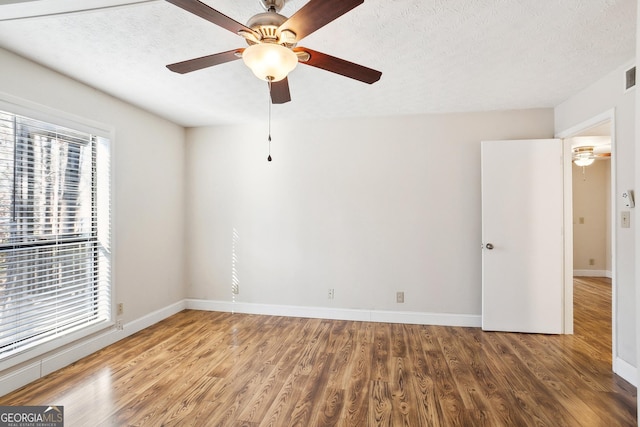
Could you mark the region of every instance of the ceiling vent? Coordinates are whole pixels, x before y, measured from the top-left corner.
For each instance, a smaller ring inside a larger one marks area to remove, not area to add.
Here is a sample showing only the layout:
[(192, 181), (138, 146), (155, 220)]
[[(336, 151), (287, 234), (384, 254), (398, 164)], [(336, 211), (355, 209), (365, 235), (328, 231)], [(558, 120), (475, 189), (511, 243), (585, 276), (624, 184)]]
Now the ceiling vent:
[(635, 86), (636, 84), (636, 67), (634, 66), (626, 71), (625, 74), (625, 90), (629, 90)]

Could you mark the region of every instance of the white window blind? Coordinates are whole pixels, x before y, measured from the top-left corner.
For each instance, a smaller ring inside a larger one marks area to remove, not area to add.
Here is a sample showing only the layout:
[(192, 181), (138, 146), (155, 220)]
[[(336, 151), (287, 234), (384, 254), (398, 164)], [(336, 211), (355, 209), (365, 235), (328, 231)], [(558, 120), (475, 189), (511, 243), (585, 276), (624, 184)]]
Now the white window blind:
[(40, 345), (111, 320), (110, 238), (109, 140), (95, 135), (0, 111), (0, 360)]

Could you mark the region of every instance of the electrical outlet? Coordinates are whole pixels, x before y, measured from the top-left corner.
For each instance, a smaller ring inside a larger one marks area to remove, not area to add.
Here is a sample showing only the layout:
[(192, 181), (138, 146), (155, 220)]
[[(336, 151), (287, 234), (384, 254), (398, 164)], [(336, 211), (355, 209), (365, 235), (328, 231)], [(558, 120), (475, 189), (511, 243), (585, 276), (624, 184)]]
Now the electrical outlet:
[(334, 290), (335, 289), (331, 288), (329, 289), (328, 290), (328, 299), (333, 300), (334, 298)]
[(402, 291), (398, 291), (396, 294), (396, 302), (399, 303), (404, 303), (404, 292)]
[(124, 329), (123, 325), (122, 320), (118, 319), (116, 322), (116, 329), (120, 331), (122, 331)]
[(118, 303), (117, 306), (117, 314), (118, 316), (123, 315), (124, 311), (124, 304), (122, 303)]
[(232, 294), (237, 295), (239, 294), (239, 286), (237, 285), (233, 285), (232, 288)]

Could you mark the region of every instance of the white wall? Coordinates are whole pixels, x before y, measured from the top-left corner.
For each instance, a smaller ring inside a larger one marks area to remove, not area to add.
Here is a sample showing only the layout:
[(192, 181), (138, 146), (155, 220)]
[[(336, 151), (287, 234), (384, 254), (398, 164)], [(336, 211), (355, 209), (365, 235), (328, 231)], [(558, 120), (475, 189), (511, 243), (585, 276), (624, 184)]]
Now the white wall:
[[(598, 160), (586, 168), (572, 164), (573, 180), (573, 234), (574, 238), (573, 267), (575, 275), (594, 276), (610, 276), (611, 272), (610, 233), (610, 217), (609, 213), (610, 205), (610, 160)], [(589, 264), (592, 259), (594, 264)]]
[[(231, 126), (189, 129), (187, 135), (188, 269), (188, 294), (190, 298), (278, 305), (473, 315), (481, 314), (480, 140), (490, 139), (548, 138), (553, 136), (553, 111), (537, 110), (285, 123), (273, 123), (272, 163), (267, 163), (267, 126)], [(235, 275), (241, 292), (235, 298), (230, 291)], [(405, 291), (405, 304), (395, 303), (396, 291)], [(328, 288), (335, 288), (335, 300), (327, 299)]]
[(89, 87), (0, 49), (0, 97), (17, 97), (31, 104), (36, 103), (70, 118), (74, 116), (104, 124), (114, 129), (114, 155), (112, 159), (114, 180), (113, 221), (113, 252), (115, 256), (112, 274), (117, 301), (124, 303), (123, 323), (134, 321), (184, 299), (184, 246), (183, 235), (184, 213), (184, 129)]
[(613, 350), (625, 365), (636, 366), (635, 276), (635, 248), (636, 210), (631, 210), (632, 227), (627, 229), (620, 228), (620, 212), (625, 209), (622, 204), (621, 197), (622, 191), (634, 187), (635, 173), (635, 90), (624, 93), (624, 72), (634, 64), (631, 62), (617, 69), (556, 107), (555, 112), (555, 133), (560, 134), (615, 107), (614, 138), (613, 146), (614, 154), (616, 206), (612, 207), (612, 219), (616, 224), (615, 239), (616, 243), (614, 265), (614, 273), (617, 286), (615, 301), (617, 316), (617, 336), (613, 338), (617, 348)]

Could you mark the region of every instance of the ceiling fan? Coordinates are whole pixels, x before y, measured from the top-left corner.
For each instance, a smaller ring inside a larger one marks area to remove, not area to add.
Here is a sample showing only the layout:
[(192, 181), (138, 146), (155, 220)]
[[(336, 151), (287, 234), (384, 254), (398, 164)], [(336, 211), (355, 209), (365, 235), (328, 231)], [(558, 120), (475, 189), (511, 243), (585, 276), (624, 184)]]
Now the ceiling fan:
[(258, 0), (267, 12), (259, 13), (250, 18), (246, 26), (230, 18), (198, 0), (167, 0), (168, 2), (241, 36), (246, 40), (248, 46), (167, 65), (168, 70), (183, 74), (236, 60), (241, 58), (257, 77), (269, 83), (271, 102), (275, 104), (282, 104), (291, 100), (287, 75), (299, 62), (370, 84), (379, 80), (382, 72), (297, 45), (300, 40), (353, 9), (365, 0), (311, 0), (289, 18), (279, 14), (286, 0)]
[(590, 165), (597, 159), (604, 159), (612, 157), (610, 152), (595, 152), (595, 146), (577, 146), (572, 149), (572, 159), (574, 163), (578, 166), (584, 167)]

